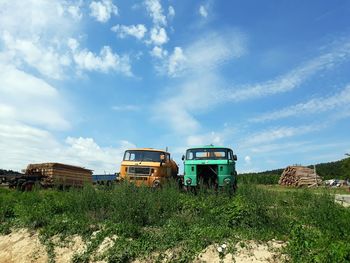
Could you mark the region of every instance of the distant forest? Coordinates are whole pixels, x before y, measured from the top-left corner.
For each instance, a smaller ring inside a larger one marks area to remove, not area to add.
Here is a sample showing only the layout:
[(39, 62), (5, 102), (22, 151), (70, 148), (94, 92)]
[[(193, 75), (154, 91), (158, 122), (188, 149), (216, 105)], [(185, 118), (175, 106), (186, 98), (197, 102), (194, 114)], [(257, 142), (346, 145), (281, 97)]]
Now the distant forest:
[[(336, 179), (346, 179), (350, 178), (350, 158), (346, 158), (338, 161), (323, 163), (316, 164), (316, 173), (321, 176), (323, 180)], [(285, 168), (280, 169), (270, 170), (261, 172), (251, 173), (243, 173), (238, 175), (238, 181), (249, 183), (268, 184), (277, 184), (280, 176)], [(313, 165), (309, 165), (308, 168), (313, 168)]]
[(23, 175), (20, 173), (12, 170), (8, 170), (0, 169), (0, 176), (5, 175)]

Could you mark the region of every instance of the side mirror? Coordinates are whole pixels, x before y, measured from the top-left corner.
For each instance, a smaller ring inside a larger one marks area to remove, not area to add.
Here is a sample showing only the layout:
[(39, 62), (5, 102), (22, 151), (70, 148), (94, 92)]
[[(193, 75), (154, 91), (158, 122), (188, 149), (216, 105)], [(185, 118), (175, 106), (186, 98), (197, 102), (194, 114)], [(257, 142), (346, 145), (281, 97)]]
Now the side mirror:
[(233, 155), (233, 160), (236, 161), (237, 161), (237, 155)]
[(182, 161), (186, 160), (185, 159), (185, 155), (182, 155)]

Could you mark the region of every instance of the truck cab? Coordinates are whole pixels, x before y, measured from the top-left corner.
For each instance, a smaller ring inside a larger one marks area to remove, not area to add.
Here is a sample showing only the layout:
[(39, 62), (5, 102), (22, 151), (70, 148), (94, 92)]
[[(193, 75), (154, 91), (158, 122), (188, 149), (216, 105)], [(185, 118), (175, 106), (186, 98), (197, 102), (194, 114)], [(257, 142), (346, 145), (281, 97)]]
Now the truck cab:
[(183, 184), (186, 189), (202, 187), (217, 189), (221, 187), (227, 187), (234, 191), (236, 190), (237, 184), (237, 174), (235, 164), (237, 157), (230, 148), (218, 146), (210, 145), (208, 146), (196, 147), (187, 149), (186, 154), (181, 158), (184, 162), (184, 171)]
[(151, 148), (141, 148), (139, 149), (130, 149), (125, 151), (122, 163), (120, 169), (120, 181), (125, 181), (133, 183), (137, 186), (144, 185), (150, 187), (158, 187), (162, 186), (165, 182), (172, 178), (176, 178), (178, 173), (178, 167), (176, 163), (171, 159), (170, 153), (165, 151)]

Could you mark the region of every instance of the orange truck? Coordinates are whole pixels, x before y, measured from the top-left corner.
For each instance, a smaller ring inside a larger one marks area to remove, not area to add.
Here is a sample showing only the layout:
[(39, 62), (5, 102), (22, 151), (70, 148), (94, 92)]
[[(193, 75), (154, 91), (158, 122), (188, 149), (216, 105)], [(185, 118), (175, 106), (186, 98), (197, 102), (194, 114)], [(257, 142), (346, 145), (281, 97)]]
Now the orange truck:
[(119, 179), (121, 181), (125, 181), (133, 183), (137, 186), (144, 185), (150, 187), (160, 187), (171, 178), (176, 178), (178, 173), (178, 165), (172, 160), (169, 152), (162, 150), (150, 148), (138, 148), (136, 149), (130, 149), (125, 151), (122, 163), (121, 163)]

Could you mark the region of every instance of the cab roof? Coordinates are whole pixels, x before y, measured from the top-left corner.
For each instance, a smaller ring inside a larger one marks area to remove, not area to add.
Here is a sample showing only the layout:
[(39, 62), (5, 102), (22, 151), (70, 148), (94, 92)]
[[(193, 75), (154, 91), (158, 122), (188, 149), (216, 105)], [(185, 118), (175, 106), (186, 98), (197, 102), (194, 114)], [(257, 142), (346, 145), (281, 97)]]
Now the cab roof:
[(202, 148), (207, 149), (215, 148), (230, 149), (231, 151), (231, 148), (222, 146), (219, 146), (211, 144), (209, 145), (200, 146), (188, 148), (188, 150), (191, 149), (198, 149)]
[(134, 148), (132, 149), (128, 149), (125, 151), (150, 151), (159, 152), (170, 153), (164, 150), (151, 148)]

